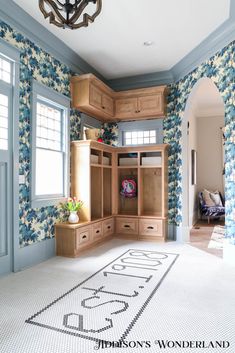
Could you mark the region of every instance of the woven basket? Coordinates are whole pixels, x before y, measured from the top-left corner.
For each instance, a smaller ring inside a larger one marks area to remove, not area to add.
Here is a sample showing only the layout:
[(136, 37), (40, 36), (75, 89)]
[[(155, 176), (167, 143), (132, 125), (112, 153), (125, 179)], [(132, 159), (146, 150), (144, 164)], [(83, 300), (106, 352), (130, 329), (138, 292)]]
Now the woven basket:
[(100, 133), (100, 129), (93, 128), (95, 129), (86, 129), (85, 131), (86, 139), (89, 140), (96, 140), (96, 142), (98, 138)]

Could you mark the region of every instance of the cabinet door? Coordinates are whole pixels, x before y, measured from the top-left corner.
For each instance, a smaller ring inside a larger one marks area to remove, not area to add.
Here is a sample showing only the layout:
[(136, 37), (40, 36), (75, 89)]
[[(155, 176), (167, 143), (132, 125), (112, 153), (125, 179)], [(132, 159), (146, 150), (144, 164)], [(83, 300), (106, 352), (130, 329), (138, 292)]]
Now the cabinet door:
[(89, 100), (91, 105), (101, 110), (102, 108), (102, 92), (99, 88), (92, 84), (90, 84), (90, 95)]
[(103, 232), (104, 236), (108, 236), (113, 234), (114, 232), (114, 222), (113, 218), (109, 218), (111, 219), (108, 219), (104, 221), (103, 222)]
[(113, 97), (108, 96), (107, 94), (103, 93), (102, 96), (102, 108), (105, 112), (106, 113), (111, 116), (115, 115), (114, 114), (114, 102), (112, 98)]
[(163, 105), (162, 94), (161, 93), (157, 93), (153, 95), (143, 96), (138, 98), (138, 111), (141, 116), (152, 116), (156, 115), (158, 116), (162, 114), (163, 115), (164, 113), (164, 109)]
[(138, 113), (137, 102), (137, 98), (125, 98), (121, 99), (117, 99), (116, 102), (116, 117), (119, 118), (131, 118), (137, 115)]
[(116, 221), (116, 233), (119, 234), (128, 234), (137, 235), (138, 233), (138, 219), (130, 218), (117, 218)]

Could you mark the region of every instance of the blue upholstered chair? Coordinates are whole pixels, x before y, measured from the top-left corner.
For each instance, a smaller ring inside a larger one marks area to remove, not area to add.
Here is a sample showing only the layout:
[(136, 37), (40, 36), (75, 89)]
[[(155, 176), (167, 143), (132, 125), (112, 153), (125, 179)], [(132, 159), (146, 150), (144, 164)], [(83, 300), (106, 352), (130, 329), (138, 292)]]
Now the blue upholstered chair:
[(203, 216), (206, 216), (208, 220), (208, 225), (210, 222), (210, 218), (219, 218), (225, 216), (225, 201), (220, 192), (220, 195), (222, 203), (222, 206), (209, 206), (205, 204), (205, 201), (204, 201), (202, 192), (199, 192), (199, 207), (201, 218), (201, 220)]

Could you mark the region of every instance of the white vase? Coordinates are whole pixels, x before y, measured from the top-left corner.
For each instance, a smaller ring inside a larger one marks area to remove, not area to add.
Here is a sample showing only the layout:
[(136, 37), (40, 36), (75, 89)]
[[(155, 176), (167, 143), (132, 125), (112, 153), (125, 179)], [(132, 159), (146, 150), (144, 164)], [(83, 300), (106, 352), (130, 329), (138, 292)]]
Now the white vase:
[(69, 223), (74, 223), (72, 224), (77, 223), (79, 222), (79, 217), (77, 213), (77, 211), (70, 211), (70, 214), (68, 219)]

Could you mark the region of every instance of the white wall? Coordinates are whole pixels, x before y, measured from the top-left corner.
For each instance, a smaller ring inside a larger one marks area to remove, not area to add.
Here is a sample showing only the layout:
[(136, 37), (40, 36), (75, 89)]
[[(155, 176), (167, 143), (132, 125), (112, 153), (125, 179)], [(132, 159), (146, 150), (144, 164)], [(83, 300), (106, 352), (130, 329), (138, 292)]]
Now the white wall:
[(224, 126), (224, 116), (218, 116), (214, 117), (197, 117), (197, 152), (197, 190), (198, 192), (206, 188), (209, 190), (219, 190), (224, 194), (223, 174), (222, 176), (223, 168), (221, 130), (220, 128)]

